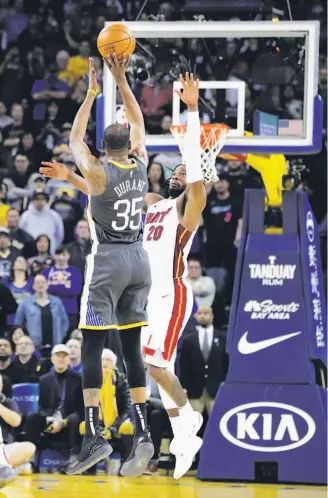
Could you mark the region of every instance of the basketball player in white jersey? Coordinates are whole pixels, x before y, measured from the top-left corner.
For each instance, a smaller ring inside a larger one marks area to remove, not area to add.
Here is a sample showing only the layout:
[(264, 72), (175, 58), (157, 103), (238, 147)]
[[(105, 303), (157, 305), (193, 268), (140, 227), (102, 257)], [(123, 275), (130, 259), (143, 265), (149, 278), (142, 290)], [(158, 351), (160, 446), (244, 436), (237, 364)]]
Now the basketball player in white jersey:
[[(202, 445), (202, 440), (196, 435), (202, 425), (203, 417), (192, 409), (178, 378), (174, 375), (174, 363), (178, 340), (191, 314), (193, 303), (192, 289), (186, 281), (187, 271), (187, 259), (194, 235), (199, 225), (202, 213), (206, 203), (206, 194), (201, 167), (200, 124), (198, 109), (198, 82), (187, 73), (185, 79), (180, 75), (183, 93), (177, 92), (182, 100), (188, 107), (188, 125), (185, 140), (185, 165), (180, 165), (175, 168), (169, 186), (169, 200), (153, 193), (147, 193), (145, 200), (147, 211), (143, 243), (149, 257), (151, 266), (152, 284), (148, 302), (149, 326), (143, 329), (143, 343), (146, 362), (150, 376), (158, 383), (163, 404), (169, 415), (174, 436), (169, 450), (176, 456), (176, 465), (173, 478), (178, 479), (188, 471), (192, 464), (195, 455)], [(46, 163), (49, 169), (42, 168), (41, 172), (47, 176), (58, 179), (68, 179), (65, 166), (58, 163)], [(70, 174), (69, 180), (76, 188), (81, 189), (81, 177)]]
[(206, 202), (206, 194), (201, 167), (200, 124), (198, 109), (198, 81), (194, 81), (193, 75), (187, 73), (185, 79), (180, 75), (183, 93), (177, 92), (188, 108), (188, 122), (184, 145), (185, 155), (185, 165), (176, 166), (169, 184), (169, 199), (164, 199), (155, 193), (148, 193), (145, 199), (147, 207), (143, 239), (143, 244), (148, 254), (151, 268), (152, 284), (148, 300), (147, 310), (149, 318), (149, 326), (143, 328), (142, 341), (149, 374), (158, 383), (162, 401), (169, 415), (174, 436), (169, 451), (176, 456), (175, 479), (179, 479), (191, 466), (195, 455), (202, 445), (202, 440), (196, 435), (202, 424), (202, 416), (191, 408), (180, 382), (174, 373), (177, 342), (191, 314), (193, 305), (193, 292), (186, 280), (187, 272), (187, 259), (194, 235), (199, 225)]

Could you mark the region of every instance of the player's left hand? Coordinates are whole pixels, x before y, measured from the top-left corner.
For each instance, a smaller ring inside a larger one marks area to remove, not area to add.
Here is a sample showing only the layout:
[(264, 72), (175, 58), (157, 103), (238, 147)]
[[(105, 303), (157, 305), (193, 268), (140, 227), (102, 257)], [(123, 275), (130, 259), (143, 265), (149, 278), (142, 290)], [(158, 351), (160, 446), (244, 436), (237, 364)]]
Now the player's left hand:
[(89, 58), (89, 90), (93, 90), (92, 91), (97, 93), (98, 89), (97, 74), (94, 62), (95, 61), (91, 58)]
[(125, 53), (119, 61), (115, 52), (113, 52), (109, 57), (108, 59), (103, 59), (106, 65), (112, 74), (116, 81), (121, 78), (125, 77), (125, 73), (130, 62), (131, 56), (127, 56)]
[(181, 73), (180, 76), (180, 82), (182, 86), (183, 92), (179, 90), (175, 90), (175, 92), (186, 105), (190, 106), (194, 106), (198, 104), (199, 94), (199, 80), (194, 81), (194, 75), (187, 72), (184, 79)]
[(60, 180), (68, 180), (68, 175), (69, 171), (67, 167), (63, 164), (62, 164), (55, 161), (51, 162), (42, 162), (41, 164), (46, 167), (40, 167), (39, 170), (40, 173), (49, 178)]

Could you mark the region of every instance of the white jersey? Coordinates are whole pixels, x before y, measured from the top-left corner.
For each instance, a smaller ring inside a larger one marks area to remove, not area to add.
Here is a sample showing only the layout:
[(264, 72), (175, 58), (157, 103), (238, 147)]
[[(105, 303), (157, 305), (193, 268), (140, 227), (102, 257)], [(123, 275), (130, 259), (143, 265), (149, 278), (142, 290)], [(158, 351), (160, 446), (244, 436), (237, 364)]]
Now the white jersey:
[(191, 232), (186, 229), (180, 224), (177, 205), (177, 199), (164, 199), (154, 204), (148, 208), (145, 222), (143, 240), (143, 245), (148, 254), (150, 262), (152, 278), (152, 286), (157, 287), (161, 287), (172, 284), (174, 279), (180, 278), (183, 279), (187, 276), (187, 261), (195, 231)]
[(187, 259), (195, 232), (188, 231), (180, 224), (176, 199), (167, 199), (155, 203), (148, 209), (144, 228), (143, 245), (148, 254), (150, 262), (152, 282), (147, 308), (149, 323), (149, 327), (143, 327), (142, 336), (142, 342), (145, 355), (145, 361), (153, 365), (165, 368), (173, 364), (176, 352), (177, 342), (191, 314), (193, 305), (193, 294), (190, 284), (186, 281), (187, 271)]

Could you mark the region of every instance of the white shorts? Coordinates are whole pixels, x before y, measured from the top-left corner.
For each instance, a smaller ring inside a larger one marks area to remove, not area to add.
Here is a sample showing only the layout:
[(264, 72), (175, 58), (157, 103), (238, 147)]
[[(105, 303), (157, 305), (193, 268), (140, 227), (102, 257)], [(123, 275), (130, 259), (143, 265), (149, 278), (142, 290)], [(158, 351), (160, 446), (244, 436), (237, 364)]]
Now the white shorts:
[(152, 285), (148, 300), (147, 313), (148, 311), (148, 326), (142, 328), (142, 344), (146, 362), (155, 366), (167, 368), (174, 361), (178, 341), (190, 317), (193, 306), (193, 293), (190, 284), (181, 279), (175, 279), (170, 285), (166, 285), (162, 287)]

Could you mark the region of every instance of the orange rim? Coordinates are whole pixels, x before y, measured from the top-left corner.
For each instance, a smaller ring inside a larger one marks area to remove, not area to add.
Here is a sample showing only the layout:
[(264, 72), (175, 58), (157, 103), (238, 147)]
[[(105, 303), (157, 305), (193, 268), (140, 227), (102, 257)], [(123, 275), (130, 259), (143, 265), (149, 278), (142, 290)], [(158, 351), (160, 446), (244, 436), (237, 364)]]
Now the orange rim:
[[(201, 124), (201, 131), (200, 144), (203, 149), (214, 149), (218, 142), (220, 135), (224, 133), (224, 134), (228, 132), (230, 128), (226, 124), (221, 124), (215, 123), (217, 124)], [(172, 125), (170, 129), (173, 136), (185, 134), (187, 129), (187, 125)]]

